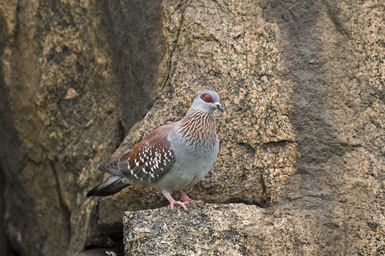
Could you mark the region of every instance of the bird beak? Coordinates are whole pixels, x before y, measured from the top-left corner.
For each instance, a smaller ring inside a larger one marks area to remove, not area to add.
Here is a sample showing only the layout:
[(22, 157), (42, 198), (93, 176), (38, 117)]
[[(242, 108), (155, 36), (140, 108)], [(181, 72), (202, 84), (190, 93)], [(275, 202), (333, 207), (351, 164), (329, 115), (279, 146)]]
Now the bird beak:
[(224, 110), (221, 104), (217, 102), (215, 104), (217, 109), (221, 111), (222, 112), (224, 112)]

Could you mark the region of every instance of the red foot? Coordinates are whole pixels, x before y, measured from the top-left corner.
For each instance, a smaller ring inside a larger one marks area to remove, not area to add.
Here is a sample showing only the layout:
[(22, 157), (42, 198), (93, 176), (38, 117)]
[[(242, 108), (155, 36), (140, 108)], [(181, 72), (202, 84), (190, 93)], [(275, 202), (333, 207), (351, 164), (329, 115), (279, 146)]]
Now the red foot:
[(188, 197), (189, 196), (182, 191), (180, 191), (181, 197), (181, 201), (187, 204), (190, 203), (201, 203), (201, 201), (199, 200), (194, 200)]
[(171, 202), (169, 206), (172, 210), (174, 207), (174, 205), (180, 205), (186, 212), (187, 210), (187, 208), (184, 202), (178, 201), (173, 201), (175, 202)]
[(174, 205), (180, 205), (186, 212), (187, 210), (187, 206), (186, 208), (185, 202), (177, 201), (174, 200), (172, 196), (168, 193), (169, 194), (165, 194), (165, 196), (168, 200), (170, 203), (169, 207), (172, 209), (174, 208)]

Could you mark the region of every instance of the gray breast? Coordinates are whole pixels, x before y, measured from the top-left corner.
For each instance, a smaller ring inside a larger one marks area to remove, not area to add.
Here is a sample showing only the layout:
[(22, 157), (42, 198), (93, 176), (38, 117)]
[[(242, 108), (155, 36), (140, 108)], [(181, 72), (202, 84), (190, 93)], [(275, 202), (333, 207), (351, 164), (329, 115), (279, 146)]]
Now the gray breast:
[(182, 139), (178, 138), (169, 140), (175, 152), (175, 161), (171, 169), (156, 185), (157, 188), (163, 192), (167, 191), (170, 192), (181, 190), (198, 182), (208, 173), (213, 166), (216, 160), (218, 154), (219, 146), (218, 139), (212, 147), (198, 147), (189, 144)]

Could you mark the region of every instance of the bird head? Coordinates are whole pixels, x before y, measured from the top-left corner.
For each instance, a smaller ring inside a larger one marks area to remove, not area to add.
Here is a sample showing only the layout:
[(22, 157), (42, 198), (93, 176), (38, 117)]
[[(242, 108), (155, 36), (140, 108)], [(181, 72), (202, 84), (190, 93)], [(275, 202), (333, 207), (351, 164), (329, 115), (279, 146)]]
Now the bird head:
[(225, 111), (220, 103), (220, 99), (219, 94), (214, 91), (208, 90), (200, 92), (195, 98), (190, 109), (193, 109), (209, 113), (214, 113), (214, 111), (218, 109), (222, 112)]

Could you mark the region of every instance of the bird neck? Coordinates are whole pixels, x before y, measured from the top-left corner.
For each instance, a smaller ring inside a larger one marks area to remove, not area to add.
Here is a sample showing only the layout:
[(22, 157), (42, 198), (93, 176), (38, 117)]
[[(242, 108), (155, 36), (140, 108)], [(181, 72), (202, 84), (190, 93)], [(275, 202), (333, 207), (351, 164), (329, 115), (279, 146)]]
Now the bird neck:
[(186, 115), (181, 121), (179, 127), (179, 131), (182, 136), (191, 144), (195, 146), (204, 146), (213, 147), (217, 141), (215, 121), (215, 115), (210, 113), (194, 109), (190, 109)]

